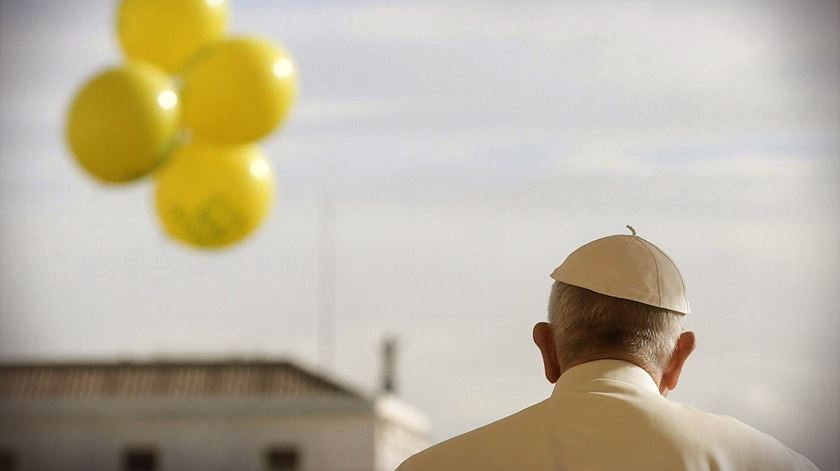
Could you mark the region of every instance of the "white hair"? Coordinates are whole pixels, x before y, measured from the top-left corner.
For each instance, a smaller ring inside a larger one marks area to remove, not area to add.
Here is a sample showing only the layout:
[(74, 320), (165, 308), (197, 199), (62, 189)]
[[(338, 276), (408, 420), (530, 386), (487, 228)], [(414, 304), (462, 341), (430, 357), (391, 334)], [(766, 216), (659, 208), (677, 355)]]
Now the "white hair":
[(579, 358), (615, 355), (628, 356), (639, 361), (645, 366), (663, 371), (671, 357), (684, 324), (684, 314), (633, 301), (604, 295), (582, 288), (555, 281), (549, 300), (549, 320), (553, 327), (560, 363), (567, 364)]

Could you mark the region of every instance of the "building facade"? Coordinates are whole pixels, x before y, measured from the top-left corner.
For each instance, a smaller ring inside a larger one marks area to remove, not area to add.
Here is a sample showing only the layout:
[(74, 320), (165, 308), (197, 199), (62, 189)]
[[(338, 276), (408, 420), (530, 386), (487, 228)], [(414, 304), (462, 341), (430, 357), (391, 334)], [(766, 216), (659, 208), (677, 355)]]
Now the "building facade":
[(391, 393), (367, 395), (326, 376), (289, 361), (162, 362), (93, 364), (17, 364), (0, 366), (0, 471), (89, 470), (118, 471), (200, 470), (239, 471), (391, 471), (405, 458), (427, 446), (428, 423), (423, 416)]

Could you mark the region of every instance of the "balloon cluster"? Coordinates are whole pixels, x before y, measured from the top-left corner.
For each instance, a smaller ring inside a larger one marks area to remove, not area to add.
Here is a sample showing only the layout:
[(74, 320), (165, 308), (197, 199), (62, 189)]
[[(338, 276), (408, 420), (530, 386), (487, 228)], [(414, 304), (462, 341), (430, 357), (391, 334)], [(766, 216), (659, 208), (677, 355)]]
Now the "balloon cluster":
[(273, 170), (255, 142), (274, 131), (285, 118), (294, 101), (297, 84), (296, 66), (282, 47), (254, 37), (228, 37), (225, 32), (229, 9), (226, 0), (121, 0), (117, 28), (120, 43), (127, 59), (124, 64), (102, 71), (82, 86), (72, 103), (67, 120), (67, 140), (78, 163), (96, 179), (111, 184), (129, 183), (154, 173), (156, 208), (164, 229), (177, 240), (203, 248), (224, 247), (241, 240), (256, 229), (270, 209), (274, 189)]

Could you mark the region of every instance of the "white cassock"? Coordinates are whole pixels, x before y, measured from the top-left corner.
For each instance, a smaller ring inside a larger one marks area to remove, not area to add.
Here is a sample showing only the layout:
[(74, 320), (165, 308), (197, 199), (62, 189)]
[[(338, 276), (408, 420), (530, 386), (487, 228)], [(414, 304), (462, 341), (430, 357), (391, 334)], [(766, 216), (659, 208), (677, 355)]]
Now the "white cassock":
[(653, 379), (645, 370), (631, 363), (615, 360), (598, 360), (573, 367), (561, 375), (550, 398), (503, 419), (441, 443), (411, 457), (400, 466), (396, 471), (467, 471), (654, 470), (748, 470), (763, 471), (786, 470), (818, 470), (809, 460), (791, 450), (772, 437), (732, 418), (703, 412), (662, 397)]

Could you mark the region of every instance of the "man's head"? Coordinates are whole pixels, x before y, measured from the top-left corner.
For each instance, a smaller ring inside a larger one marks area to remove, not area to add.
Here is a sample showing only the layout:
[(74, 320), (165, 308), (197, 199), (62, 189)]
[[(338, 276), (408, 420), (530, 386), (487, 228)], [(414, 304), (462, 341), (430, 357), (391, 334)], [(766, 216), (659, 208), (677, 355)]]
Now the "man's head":
[[(542, 353), (547, 379), (553, 383), (564, 371), (578, 364), (599, 359), (617, 359), (631, 362), (647, 370), (659, 386), (663, 395), (676, 387), (683, 364), (695, 347), (694, 332), (683, 332), (684, 321), (688, 308), (681, 275), (671, 260), (660, 250), (635, 234), (631, 236), (614, 236), (594, 241), (573, 252), (552, 275), (555, 280), (549, 300), (549, 323), (541, 322), (534, 327), (534, 339)], [(615, 295), (600, 294), (605, 291)]]

